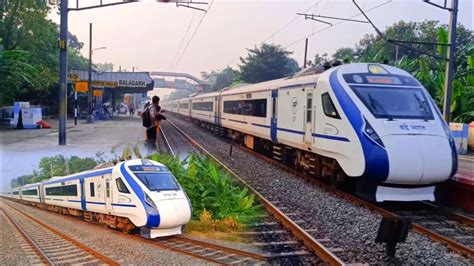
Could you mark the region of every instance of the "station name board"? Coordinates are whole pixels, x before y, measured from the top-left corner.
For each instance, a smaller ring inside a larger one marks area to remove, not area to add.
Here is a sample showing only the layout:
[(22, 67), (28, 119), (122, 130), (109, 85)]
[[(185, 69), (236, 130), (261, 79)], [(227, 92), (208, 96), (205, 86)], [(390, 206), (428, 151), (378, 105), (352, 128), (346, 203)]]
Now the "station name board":
[(118, 83), (119, 87), (146, 87), (146, 82), (141, 80), (119, 80)]

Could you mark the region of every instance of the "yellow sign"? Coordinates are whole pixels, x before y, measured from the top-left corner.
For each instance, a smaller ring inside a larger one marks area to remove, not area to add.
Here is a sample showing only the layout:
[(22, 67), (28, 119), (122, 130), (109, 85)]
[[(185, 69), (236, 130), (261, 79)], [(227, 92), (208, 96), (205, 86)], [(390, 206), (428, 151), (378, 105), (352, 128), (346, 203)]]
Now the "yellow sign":
[(80, 78), (78, 74), (68, 74), (68, 80), (74, 81), (78, 81)]
[(117, 82), (113, 81), (94, 81), (92, 82), (93, 86), (102, 87), (115, 87), (117, 86)]
[(96, 97), (102, 96), (102, 90), (93, 90), (93, 96)]
[(87, 92), (88, 90), (88, 82), (84, 81), (78, 81), (80, 82), (76, 82), (75, 85), (76, 92)]

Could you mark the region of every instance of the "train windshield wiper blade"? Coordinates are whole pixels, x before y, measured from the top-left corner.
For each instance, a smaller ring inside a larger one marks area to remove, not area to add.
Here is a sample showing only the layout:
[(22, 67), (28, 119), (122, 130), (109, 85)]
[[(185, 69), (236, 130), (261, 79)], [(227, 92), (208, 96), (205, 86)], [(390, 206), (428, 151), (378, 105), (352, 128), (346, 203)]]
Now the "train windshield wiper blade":
[[(385, 115), (389, 122), (394, 120), (392, 116), (388, 113), (379, 101), (373, 98), (372, 97), (370, 93), (368, 93), (369, 98), (371, 105), (374, 110), (374, 111), (378, 109), (378, 110), (382, 111), (384, 115)], [(377, 106), (379, 107), (376, 107)]]
[(428, 107), (427, 103), (421, 99), (420, 98), (416, 93), (413, 93), (415, 98), (420, 106), (422, 117), (424, 121), (428, 121), (429, 120)]

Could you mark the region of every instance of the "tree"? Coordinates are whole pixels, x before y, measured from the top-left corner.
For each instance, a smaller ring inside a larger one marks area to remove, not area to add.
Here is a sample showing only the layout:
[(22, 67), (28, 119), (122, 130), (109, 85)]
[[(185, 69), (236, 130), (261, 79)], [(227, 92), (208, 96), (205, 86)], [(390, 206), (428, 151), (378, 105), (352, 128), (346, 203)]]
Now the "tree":
[(321, 66), (330, 61), (330, 60), (327, 53), (323, 53), (322, 55), (318, 54), (316, 54), (314, 60), (313, 65), (316, 66)]
[(97, 161), (93, 158), (88, 157), (82, 158), (75, 156), (67, 157), (60, 155), (56, 156), (44, 157), (39, 161), (38, 170), (34, 170), (33, 173), (34, 174), (21, 176), (11, 180), (11, 187), (19, 186), (31, 183), (40, 182), (43, 180), (48, 179), (54, 176), (63, 176), (89, 170), (95, 167), (99, 162), (103, 162), (103, 158), (98, 157)]
[(216, 71), (212, 70), (210, 73), (206, 72), (201, 72), (201, 74), (202, 78), (210, 83), (211, 83), (211, 91), (214, 91), (222, 89), (229, 86), (233, 83), (238, 79), (238, 72), (231, 68), (232, 67), (227, 66), (226, 68), (220, 71)]
[(348, 47), (344, 47), (346, 48), (341, 48), (337, 49), (335, 53), (332, 56), (334, 60), (339, 60), (345, 62), (343, 63), (348, 63), (352, 62), (354, 57), (354, 53), (355, 53), (353, 49)]
[(249, 83), (256, 83), (281, 78), (294, 74), (299, 68), (296, 61), (288, 56), (292, 53), (278, 45), (272, 44), (263, 44), (259, 47), (256, 47), (252, 49), (247, 49), (248, 53), (245, 58), (240, 57), (241, 64), (239, 66), (241, 80)]
[[(10, 0), (1, 2), (0, 39), (4, 50), (0, 56), (2, 68), (2, 79), (0, 83), (0, 105), (6, 104), (10, 105), (14, 101), (20, 100), (49, 104), (57, 102), (57, 95), (54, 90), (57, 86), (59, 74), (59, 51), (57, 44), (59, 33), (59, 26), (46, 17), (51, 8), (46, 1), (30, 0)], [(73, 34), (69, 33), (69, 47), (68, 60), (70, 68), (83, 68), (87, 66), (87, 61), (79, 52), (83, 45)], [(8, 69), (16, 69), (16, 71), (8, 71)]]
[(95, 64), (95, 67), (96, 71), (101, 72), (110, 72), (114, 71), (114, 65), (111, 63), (105, 62), (107, 63), (101, 63)]

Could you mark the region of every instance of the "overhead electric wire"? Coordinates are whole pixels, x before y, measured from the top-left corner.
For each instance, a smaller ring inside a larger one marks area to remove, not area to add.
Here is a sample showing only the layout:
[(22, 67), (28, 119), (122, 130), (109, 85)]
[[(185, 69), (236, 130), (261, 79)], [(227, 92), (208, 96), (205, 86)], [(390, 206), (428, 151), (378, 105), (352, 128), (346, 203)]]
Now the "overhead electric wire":
[(194, 12), (186, 30), (180, 43), (178, 50), (177, 50), (171, 65), (170, 68), (171, 69), (172, 69), (174, 65), (178, 58), (179, 52), (180, 52), (186, 38), (186, 36), (187, 36), (193, 21), (194, 21), (195, 16), (197, 11), (194, 11)]
[(202, 17), (194, 31), (191, 37), (184, 48), (183, 52), (182, 53), (174, 67), (172, 69), (176, 68), (179, 64), (187, 49), (189, 45), (192, 41), (202, 23), (204, 19), (208, 13), (214, 2), (214, 0), (213, 0), (206, 11), (206, 12)]
[[(317, 34), (326, 30), (342, 23), (347, 22), (345, 21), (339, 21), (330, 26), (324, 28), (318, 31), (314, 32), (291, 43), (283, 47), (285, 48), (289, 47), (297, 43)], [(392, 2), (392, 0), (388, 0), (388, 1), (373, 7), (363, 11), (367, 13), (369, 12), (379, 8), (383, 6)], [(358, 13), (348, 18), (350, 19), (354, 18), (358, 16), (362, 15), (362, 13)]]
[[(261, 43), (264, 43), (273, 37), (284, 29), (298, 19), (301, 16), (297, 16), (288, 22), (283, 26), (274, 32)], [(310, 7), (304, 11), (302, 12), (306, 12), (312, 9), (312, 8), (317, 6), (321, 1), (322, 0), (318, 0), (317, 2)]]

